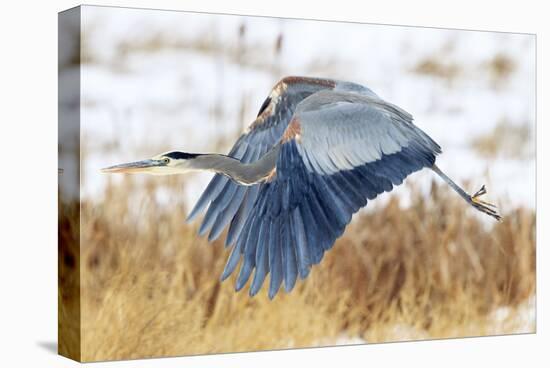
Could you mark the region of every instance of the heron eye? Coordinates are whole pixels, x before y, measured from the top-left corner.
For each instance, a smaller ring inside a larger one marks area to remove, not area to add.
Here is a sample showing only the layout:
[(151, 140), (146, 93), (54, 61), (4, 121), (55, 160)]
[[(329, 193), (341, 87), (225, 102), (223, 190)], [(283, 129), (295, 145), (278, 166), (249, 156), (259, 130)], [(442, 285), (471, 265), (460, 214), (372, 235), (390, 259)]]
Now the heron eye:
[(170, 161), (170, 159), (165, 157), (165, 158), (162, 159), (162, 161), (164, 164), (168, 164)]

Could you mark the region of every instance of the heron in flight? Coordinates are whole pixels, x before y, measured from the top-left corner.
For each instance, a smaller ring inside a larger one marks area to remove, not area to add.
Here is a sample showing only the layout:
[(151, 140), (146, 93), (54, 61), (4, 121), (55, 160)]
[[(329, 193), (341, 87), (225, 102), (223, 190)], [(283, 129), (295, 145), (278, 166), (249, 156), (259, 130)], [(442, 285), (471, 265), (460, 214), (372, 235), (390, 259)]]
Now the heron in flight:
[(353, 214), (383, 192), (389, 192), (410, 174), (427, 167), (444, 179), (470, 206), (500, 221), (495, 206), (479, 199), (486, 191), (484, 186), (473, 195), (468, 194), (440, 170), (435, 163), (437, 155), (441, 153), (440, 146), (412, 122), (412, 116), (401, 108), (385, 101), (368, 88), (355, 83), (328, 79), (301, 77), (286, 77), (277, 83), (262, 105), (255, 120), (238, 139), (228, 155), (192, 153), (171, 151), (146, 160), (107, 167), (102, 172), (115, 173), (183, 174), (192, 171), (208, 171), (216, 173), (188, 216), (189, 222), (206, 210), (199, 232), (201, 236), (209, 232), (208, 241), (214, 240), (228, 227), (225, 245), (233, 247), (221, 277), (223, 281), (233, 273), (242, 259), (235, 287), (239, 292), (255, 271), (250, 288), (250, 296), (257, 294), (269, 273), (270, 277), (268, 296), (273, 299), (283, 283), (287, 292), (292, 290), (298, 277), (306, 279), (312, 265), (317, 264), (343, 233)]

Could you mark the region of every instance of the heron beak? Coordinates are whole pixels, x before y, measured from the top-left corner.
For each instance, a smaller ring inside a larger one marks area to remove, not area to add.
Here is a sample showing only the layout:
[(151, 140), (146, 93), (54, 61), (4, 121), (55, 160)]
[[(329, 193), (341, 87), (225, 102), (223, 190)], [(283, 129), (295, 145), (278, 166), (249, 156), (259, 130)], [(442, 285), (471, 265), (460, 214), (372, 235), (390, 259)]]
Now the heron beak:
[(160, 167), (165, 165), (162, 161), (156, 160), (149, 159), (145, 160), (134, 162), (117, 165), (112, 166), (101, 169), (101, 172), (106, 173), (146, 173), (151, 172), (155, 168)]

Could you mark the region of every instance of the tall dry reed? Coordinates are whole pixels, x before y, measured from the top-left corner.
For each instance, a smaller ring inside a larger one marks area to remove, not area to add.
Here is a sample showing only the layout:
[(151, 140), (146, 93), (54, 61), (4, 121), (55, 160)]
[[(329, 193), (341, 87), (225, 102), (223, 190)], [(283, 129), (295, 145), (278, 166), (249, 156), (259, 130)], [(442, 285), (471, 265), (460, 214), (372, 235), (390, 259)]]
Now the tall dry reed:
[[(84, 361), (331, 345), (343, 336), (365, 339), (370, 342), (467, 336), (514, 332), (520, 327), (503, 323), (496, 327), (491, 315), (496, 308), (505, 306), (513, 309), (533, 295), (535, 288), (535, 214), (530, 210), (518, 209), (506, 214), (502, 223), (488, 226), (452, 192), (435, 186), (427, 199), (415, 191), (411, 206), (403, 209), (394, 198), (376, 211), (357, 214), (345, 233), (305, 281), (299, 282), (290, 295), (281, 291), (273, 301), (268, 300), (265, 289), (252, 299), (246, 292), (234, 293), (234, 277), (221, 284), (219, 278), (229, 252), (219, 240), (211, 244), (197, 235), (197, 224), (185, 225), (186, 205), (180, 200), (184, 179), (174, 178), (149, 178), (142, 184), (129, 177), (119, 184), (110, 184), (103, 199), (82, 203), (81, 255), (82, 357)], [(155, 200), (158, 190), (176, 201), (162, 206)]]

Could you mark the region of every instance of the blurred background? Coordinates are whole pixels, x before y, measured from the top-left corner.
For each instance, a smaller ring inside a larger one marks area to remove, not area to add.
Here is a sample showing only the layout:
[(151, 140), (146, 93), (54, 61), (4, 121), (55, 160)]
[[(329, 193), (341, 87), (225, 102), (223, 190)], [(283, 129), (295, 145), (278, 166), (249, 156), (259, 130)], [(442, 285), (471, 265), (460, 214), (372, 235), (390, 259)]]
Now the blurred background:
[[(61, 78), (81, 69), (81, 238), (83, 353), (88, 360), (235, 351), (524, 332), (535, 332), (535, 38), (531, 35), (499, 33), (116, 8), (83, 7), (80, 64), (73, 54), (60, 55)], [(233, 278), (220, 285), (218, 280), (228, 253), (220, 241), (210, 245), (196, 235), (197, 224), (185, 225), (184, 218), (210, 179), (208, 173), (178, 177), (105, 176), (98, 171), (104, 166), (146, 158), (173, 149), (191, 152), (227, 152), (245, 127), (250, 124), (273, 85), (287, 74), (343, 79), (366, 85), (383, 98), (413, 114), (416, 123), (444, 148), (437, 165), (472, 192), (487, 183), (489, 200), (498, 204), (505, 220), (498, 224), (471, 210), (439, 183), (428, 169), (414, 175), (389, 194), (384, 194), (355, 216), (345, 235), (292, 293), (269, 301), (264, 290), (256, 299), (233, 291)]]

